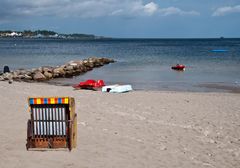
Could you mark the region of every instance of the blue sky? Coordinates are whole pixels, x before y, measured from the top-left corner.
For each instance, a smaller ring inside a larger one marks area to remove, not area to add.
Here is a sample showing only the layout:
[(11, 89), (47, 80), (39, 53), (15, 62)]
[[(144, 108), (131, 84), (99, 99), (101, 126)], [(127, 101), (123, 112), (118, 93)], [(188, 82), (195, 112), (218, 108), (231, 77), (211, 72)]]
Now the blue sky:
[(29, 29), (33, 30), (40, 29), (47, 29), (62, 33), (81, 33), (92, 34), (111, 37), (166, 38), (191, 38), (198, 37), (202, 38), (215, 37), (240, 37), (240, 0), (34, 0), (0, 0), (0, 30), (8, 29), (17, 30), (22, 30)]

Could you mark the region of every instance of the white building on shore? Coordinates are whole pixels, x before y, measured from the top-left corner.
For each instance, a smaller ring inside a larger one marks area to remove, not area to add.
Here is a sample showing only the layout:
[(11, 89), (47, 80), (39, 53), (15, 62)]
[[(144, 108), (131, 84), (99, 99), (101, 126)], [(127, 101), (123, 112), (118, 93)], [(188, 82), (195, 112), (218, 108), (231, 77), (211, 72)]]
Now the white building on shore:
[(22, 33), (13, 32), (11, 33), (6, 33), (6, 36), (9, 37), (18, 37), (22, 36)]

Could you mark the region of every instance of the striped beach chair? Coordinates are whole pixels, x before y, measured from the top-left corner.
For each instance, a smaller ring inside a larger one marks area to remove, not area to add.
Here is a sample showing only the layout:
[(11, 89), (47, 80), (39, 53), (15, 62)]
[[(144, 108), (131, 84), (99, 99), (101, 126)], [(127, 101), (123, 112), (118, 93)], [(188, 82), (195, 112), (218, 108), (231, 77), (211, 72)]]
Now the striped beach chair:
[(26, 146), (27, 150), (30, 148), (54, 148), (52, 149), (61, 148), (68, 148), (70, 151), (77, 146), (77, 115), (75, 112), (75, 103), (74, 98), (68, 97), (29, 97), (28, 100), (30, 114), (30, 118), (27, 124), (27, 142)]

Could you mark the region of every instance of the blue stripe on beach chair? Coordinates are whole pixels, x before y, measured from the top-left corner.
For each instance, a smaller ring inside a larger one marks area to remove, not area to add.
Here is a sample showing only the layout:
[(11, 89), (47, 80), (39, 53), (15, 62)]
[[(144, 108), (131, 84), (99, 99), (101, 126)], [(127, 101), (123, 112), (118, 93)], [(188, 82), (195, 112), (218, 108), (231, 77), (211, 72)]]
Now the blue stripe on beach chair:
[(35, 99), (31, 98), (29, 100), (30, 105), (34, 104), (34, 100)]
[(58, 104), (61, 104), (62, 102), (62, 98), (58, 98)]
[(44, 104), (48, 104), (48, 98), (44, 98)]

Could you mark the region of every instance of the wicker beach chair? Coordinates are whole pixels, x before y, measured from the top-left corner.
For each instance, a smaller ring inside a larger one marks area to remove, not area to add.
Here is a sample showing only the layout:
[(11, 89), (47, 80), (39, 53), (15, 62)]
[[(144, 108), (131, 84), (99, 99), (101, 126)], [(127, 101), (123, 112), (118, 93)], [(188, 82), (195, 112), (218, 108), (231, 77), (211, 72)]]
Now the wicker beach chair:
[(68, 97), (52, 97), (44, 98), (36, 97), (34, 98), (29, 98), (28, 101), (30, 114), (30, 118), (27, 124), (27, 142), (26, 146), (27, 150), (30, 148), (44, 148), (42, 149), (51, 148), (55, 149), (58, 148), (68, 148), (70, 151), (77, 146), (77, 115), (75, 112), (75, 103), (74, 98)]

